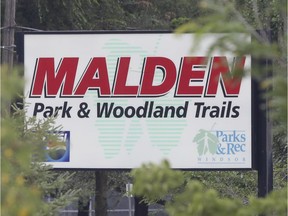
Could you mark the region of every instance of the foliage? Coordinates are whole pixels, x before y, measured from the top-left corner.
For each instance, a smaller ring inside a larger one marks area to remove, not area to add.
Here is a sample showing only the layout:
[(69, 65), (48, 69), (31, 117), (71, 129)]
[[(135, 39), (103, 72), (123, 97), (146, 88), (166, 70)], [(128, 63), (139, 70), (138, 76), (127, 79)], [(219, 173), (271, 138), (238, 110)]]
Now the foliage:
[[(186, 179), (183, 172), (170, 170), (167, 160), (158, 165), (151, 164), (145, 165), (138, 169), (133, 170), (134, 182), (133, 193), (138, 196), (142, 196), (149, 202), (161, 199), (166, 198), (165, 210), (172, 216), (184, 216), (188, 215), (207, 216), (211, 215), (216, 216), (225, 216), (236, 215), (234, 216), (258, 215), (262, 214), (283, 216), (287, 214), (287, 188), (282, 188), (281, 190), (272, 192), (265, 198), (256, 198), (253, 196), (250, 197), (248, 202), (245, 206), (240, 199), (222, 198), (215, 189), (211, 189), (196, 180), (186, 180), (184, 189), (183, 187), (183, 179)], [(176, 190), (178, 191), (177, 194), (168, 192)], [(167, 197), (168, 193), (170, 195), (168, 200)]]
[(175, 196), (173, 202), (167, 204), (167, 212), (171, 215), (204, 215), (208, 216), (211, 215), (217, 215), (221, 216), (230, 215), (235, 215), (235, 213), (239, 207), (241, 202), (237, 200), (227, 199), (220, 199), (216, 191), (212, 189), (206, 189), (200, 182), (194, 181), (190, 181), (186, 186), (183, 192)]
[(78, 195), (80, 191), (79, 189), (74, 189), (69, 186), (74, 180), (73, 177), (75, 173), (64, 172), (58, 173), (54, 171), (48, 166), (41, 163), (34, 163), (30, 171), (26, 175), (26, 181), (28, 185), (33, 184), (38, 185), (43, 193), (42, 203), (38, 209), (37, 215), (42, 216), (48, 215), (55, 214), (61, 209), (67, 206), (72, 202), (77, 199)]
[[(45, 30), (141, 30), (158, 29), (170, 30), (183, 25), (175, 32), (191, 32), (195, 33), (218, 32), (246, 32), (252, 35), (253, 44), (245, 44), (241, 41), (236, 41), (231, 37), (223, 37), (211, 48), (211, 52), (215, 49), (230, 50), (237, 55), (250, 54), (259, 59), (264, 58), (274, 63), (266, 68), (253, 68), (252, 74), (259, 80), (263, 81), (262, 86), (268, 96), (275, 132), (273, 138), (274, 144), (273, 148), (274, 170), (274, 187), (277, 189), (285, 187), (287, 183), (287, 51), (287, 37), (286, 33), (287, 25), (287, 2), (283, 0), (249, 0), (239, 1), (217, 0), (202, 1), (194, 0), (121, 0), (117, 1), (109, 0), (60, 0), (56, 1), (42, 0), (17, 0), (16, 23), (20, 26), (25, 26)], [(190, 179), (196, 179), (200, 181), (208, 188), (217, 188), (220, 197), (236, 197), (247, 203), (249, 195), (256, 194), (256, 172), (202, 172), (185, 172), (184, 181), (190, 181)], [(77, 172), (69, 186), (83, 189), (81, 197), (92, 194), (94, 188), (93, 173), (83, 172)], [(121, 179), (125, 182), (128, 178), (120, 172), (116, 172), (109, 176), (111, 184), (122, 190), (120, 185), (124, 185)], [(155, 191), (155, 186), (152, 174), (155, 175), (162, 170), (155, 169), (154, 173), (139, 174), (153, 185), (143, 191)], [(13, 84), (1, 89), (6, 96), (20, 84), (19, 80), (12, 79)], [(172, 194), (177, 190), (183, 190), (177, 188), (171, 191), (166, 186), (161, 189), (161, 198), (165, 197), (165, 192)], [(273, 67), (273, 77), (265, 80), (264, 75), (269, 72)], [(5, 152), (3, 147), (3, 155), (10, 155), (11, 151)], [(29, 155), (22, 153), (18, 158)], [(172, 173), (169, 174), (165, 178), (169, 179)], [(168, 167), (162, 163), (161, 167)], [(148, 169), (154, 165), (147, 165)], [(270, 32), (259, 31), (264, 29)], [(23, 166), (27, 167), (22, 159)], [(158, 177), (164, 182), (163, 177)], [(15, 167), (15, 175), (17, 174)]]
[[(40, 162), (43, 161), (45, 141), (43, 137), (47, 136), (47, 131), (58, 129), (53, 126), (53, 120), (49, 119), (43, 122), (33, 118), (25, 119), (25, 109), (20, 109), (14, 104), (12, 113), (10, 115), (10, 103), (15, 96), (22, 90), (23, 81), (16, 70), (9, 73), (4, 66), (1, 71), (1, 108), (2, 112), (1, 121), (1, 148), (2, 152), (1, 157), (2, 161), (1, 166), (1, 204), (2, 206), (1, 211), (2, 215), (18, 215), (22, 216), (39, 215), (43, 216), (53, 214), (64, 207), (74, 199), (78, 191), (65, 189), (67, 182), (71, 180), (72, 175), (67, 173), (57, 176), (52, 172), (50, 167)], [(54, 198), (51, 202), (44, 201), (47, 196)]]
[[(75, 190), (79, 190), (80, 187), (81, 189), (77, 195), (77, 196), (83, 203), (87, 203), (89, 200), (89, 198), (95, 195), (95, 171), (87, 171), (81, 170), (83, 171), (78, 170), (80, 171), (70, 171), (71, 175), (73, 175), (73, 180), (69, 182), (68, 183), (67, 188), (73, 189)], [(58, 175), (60, 175), (64, 172), (62, 171), (57, 171)]]
[(240, 200), (244, 203), (248, 203), (248, 197), (252, 195), (254, 197), (257, 193), (257, 172), (245, 171), (209, 171), (211, 172), (205, 171), (197, 171), (193, 172), (185, 171), (184, 174), (186, 181), (192, 180), (196, 180), (201, 182), (204, 186), (208, 188), (212, 188), (216, 189), (219, 194), (219, 196), (227, 198), (236, 198)]
[[(9, 104), (10, 100), (21, 86), (22, 82), (14, 71), (8, 77), (7, 68), (1, 68), (1, 108), (2, 112), (1, 121), (1, 215), (31, 215), (37, 211), (37, 207), (40, 203), (41, 192), (40, 188), (35, 185), (30, 185), (28, 188), (25, 184), (25, 173), (29, 168), (30, 153), (32, 146), (21, 138), (19, 131), (15, 130), (15, 128), (22, 120), (14, 117), (9, 117)], [(21, 203), (21, 205), (17, 205), (17, 203)]]
[(109, 190), (114, 190), (121, 193), (121, 194), (125, 194), (126, 192), (126, 184), (133, 181), (132, 180), (130, 173), (131, 172), (124, 171), (120, 171), (122, 170), (116, 171), (117, 170), (113, 171), (107, 172), (108, 176), (108, 182), (107, 182)]
[[(285, 31), (287, 12), (287, 4), (283, 1), (259, 1), (247, 0), (239, 2), (213, 0), (215, 1), (202, 1), (201, 5), (203, 9), (212, 12), (209, 16), (203, 17), (201, 16), (182, 26), (177, 29), (177, 33), (190, 32), (197, 33), (200, 35), (204, 33), (215, 33), (239, 32), (251, 34), (252, 39), (252, 43), (243, 43), (243, 41), (235, 40), (232, 36), (222, 35), (210, 48), (208, 55), (215, 49), (233, 52), (236, 56), (243, 55), (251, 55), (256, 60), (264, 59), (273, 62), (273, 77), (266, 77), (272, 68), (266, 63), (253, 68), (252, 75), (256, 78), (262, 81), (262, 87), (266, 90), (273, 90), (268, 92), (267, 95), (270, 101), (269, 103), (272, 114), (273, 120), (278, 122), (278, 130), (284, 131), (287, 123), (287, 81), (286, 77), (287, 67), (287, 36)], [(286, 4), (286, 8), (281, 6)]]
[[(266, 0), (258, 1), (250, 0), (240, 1), (218, 1), (220, 0), (207, 1), (203, 0), (200, 5), (202, 9), (211, 12), (206, 17), (201, 16), (179, 27), (176, 31), (177, 33), (190, 32), (199, 34), (208, 33), (242, 32), (251, 35), (252, 43), (245, 43), (240, 40), (236, 40), (232, 37), (225, 35), (221, 36), (210, 48), (208, 55), (214, 50), (231, 51), (235, 56), (242, 55), (251, 55), (253, 63), (251, 72), (253, 78), (259, 82), (262, 90), (262, 97), (266, 99), (273, 131), (273, 149), (274, 173), (274, 184), (277, 188), (282, 187), (287, 184), (287, 31), (287, 2), (282, 0), (276, 1), (270, 1)], [(196, 39), (200, 40), (201, 36)]]
[(23, 26), (43, 30), (79, 30), (84, 29), (88, 30), (91, 29), (95, 20), (94, 17), (95, 12), (93, 9), (98, 6), (97, 0), (61, 0), (57, 1), (41, 0), (18, 0), (17, 3), (16, 18), (16, 22), (19, 26)]
[[(179, 171), (173, 171), (169, 169), (169, 165), (168, 161), (164, 161), (158, 166), (156, 166), (151, 163), (146, 165), (144, 164), (141, 169), (135, 169), (132, 171), (132, 175), (134, 178), (133, 192), (137, 195), (145, 195), (148, 202), (155, 201), (162, 199), (164, 199), (167, 194), (177, 188), (184, 183), (184, 178), (183, 174)], [(167, 181), (168, 178), (171, 181)], [(154, 183), (157, 182), (157, 184)]]
[(24, 26), (44, 30), (136, 30), (146, 30), (153, 29), (158, 30), (162, 29), (165, 30), (174, 29), (180, 25), (192, 19), (201, 15), (202, 11), (197, 0), (159, 0), (155, 1), (151, 0), (123, 0), (119, 1), (111, 0), (61, 0), (57, 1), (41, 0), (17, 0), (16, 21), (18, 26)]
[[(172, 215), (218, 215), (242, 215), (255, 215), (259, 214), (276, 215), (287, 215), (287, 193), (285, 195), (287, 182), (287, 75), (287, 36), (285, 30), (287, 27), (286, 21), (287, 17), (287, 3), (283, 1), (258, 1), (248, 0), (239, 2), (235, 1), (222, 1), (214, 0), (212, 1), (201, 1), (200, 5), (206, 16), (203, 15), (189, 20), (189, 22), (179, 27), (176, 31), (178, 33), (197, 33), (199, 36), (195, 42), (195, 50), (202, 33), (221, 33), (238, 32), (251, 34), (252, 39), (252, 43), (244, 43), (240, 40), (236, 40), (228, 35), (224, 35), (211, 46), (207, 54), (209, 55), (215, 50), (229, 51), (236, 55), (252, 55), (254, 62), (259, 62), (259, 65), (253, 65), (252, 72), (253, 78), (261, 82), (261, 86), (265, 97), (269, 102), (270, 116), (273, 123), (274, 134), (273, 138), (274, 142), (273, 146), (274, 166), (274, 182), (275, 188), (282, 190), (273, 192), (265, 199), (247, 198), (256, 194), (256, 185), (257, 181), (255, 172), (186, 172), (185, 177), (187, 184), (183, 192), (177, 194), (169, 193), (165, 194), (175, 197), (171, 205), (169, 201), (165, 209)], [(152, 195), (157, 195), (158, 191), (162, 191), (161, 187), (162, 181), (157, 187), (153, 181), (153, 192), (143, 190), (152, 186), (145, 185), (143, 180), (142, 186), (137, 184), (139, 178), (135, 175), (135, 194), (145, 196), (147, 200)], [(224, 197), (236, 198), (249, 205), (245, 206), (239, 205), (239, 201), (228, 200)], [(149, 178), (154, 179), (149, 170), (141, 168)], [(206, 186), (204, 187), (198, 183), (189, 180), (198, 179)], [(220, 197), (215, 191), (204, 188), (216, 188), (221, 193)], [(268, 76), (273, 68), (273, 76)], [(233, 213), (224, 210), (233, 209)], [(141, 176), (141, 171), (137, 170), (138, 175)], [(278, 210), (276, 202), (280, 202)], [(167, 182), (173, 181), (167, 178)], [(203, 203), (208, 206), (207, 210)], [(202, 195), (208, 193), (209, 196)]]

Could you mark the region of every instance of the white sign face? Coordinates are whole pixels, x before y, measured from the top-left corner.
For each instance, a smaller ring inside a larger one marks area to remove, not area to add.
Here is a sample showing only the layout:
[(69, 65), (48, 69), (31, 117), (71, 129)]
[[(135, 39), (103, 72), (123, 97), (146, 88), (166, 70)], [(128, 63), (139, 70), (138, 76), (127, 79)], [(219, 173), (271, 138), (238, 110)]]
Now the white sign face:
[[(230, 53), (213, 52), (211, 57), (206, 56), (209, 48), (221, 34), (205, 34), (195, 50), (191, 50), (195, 35), (188, 34), (176, 35), (169, 33), (102, 33), (36, 33), (24, 34), (24, 59), (26, 86), (27, 115), (43, 119), (55, 116), (57, 125), (62, 125), (63, 129), (57, 132), (59, 138), (57, 142), (47, 140), (47, 163), (52, 164), (54, 168), (83, 168), (122, 169), (139, 167), (142, 163), (153, 162), (157, 163), (166, 158), (173, 168), (190, 169), (241, 169), (252, 168), (251, 85), (251, 76), (236, 76), (245, 70), (249, 72), (251, 67), (251, 56), (234, 56)], [(238, 40), (249, 42), (250, 38), (243, 34), (235, 34)]]

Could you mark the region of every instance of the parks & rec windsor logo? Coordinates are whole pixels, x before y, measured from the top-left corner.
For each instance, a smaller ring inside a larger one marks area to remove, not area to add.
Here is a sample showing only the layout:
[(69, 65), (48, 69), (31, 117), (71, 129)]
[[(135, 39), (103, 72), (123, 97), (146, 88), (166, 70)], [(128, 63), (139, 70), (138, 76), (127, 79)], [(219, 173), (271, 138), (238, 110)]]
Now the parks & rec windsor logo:
[(245, 163), (246, 159), (243, 153), (245, 153), (247, 148), (246, 139), (246, 134), (244, 130), (210, 130), (200, 129), (194, 137), (193, 142), (195, 145), (198, 154), (197, 159), (197, 163), (200, 164), (241, 164)]

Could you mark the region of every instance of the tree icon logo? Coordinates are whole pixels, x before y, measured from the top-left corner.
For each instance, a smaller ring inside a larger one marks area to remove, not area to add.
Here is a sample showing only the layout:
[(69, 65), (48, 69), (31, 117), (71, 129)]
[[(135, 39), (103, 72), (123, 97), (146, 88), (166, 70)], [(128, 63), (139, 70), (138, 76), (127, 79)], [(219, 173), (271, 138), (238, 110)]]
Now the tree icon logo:
[(214, 155), (215, 154), (217, 150), (217, 146), (219, 142), (217, 136), (210, 132), (202, 129), (200, 129), (198, 133), (196, 135), (193, 140), (197, 145), (197, 150), (199, 155), (201, 156), (206, 154), (209, 153)]

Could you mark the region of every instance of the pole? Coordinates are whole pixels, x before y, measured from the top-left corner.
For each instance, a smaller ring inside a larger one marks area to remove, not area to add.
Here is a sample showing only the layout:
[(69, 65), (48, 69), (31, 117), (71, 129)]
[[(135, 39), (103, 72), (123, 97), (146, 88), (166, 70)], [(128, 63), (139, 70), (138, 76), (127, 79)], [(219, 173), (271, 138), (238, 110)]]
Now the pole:
[(15, 45), (14, 44), (14, 34), (15, 18), (16, 4), (16, 0), (6, 0), (5, 3), (4, 21), (3, 34), (3, 43), (1, 47), (2, 53), (2, 64), (8, 66), (8, 70), (11, 71), (13, 65), (14, 49)]
[[(257, 93), (256, 98), (257, 112), (256, 117), (257, 127), (256, 131), (257, 137), (257, 146), (258, 144), (257, 153), (258, 179), (258, 197), (266, 197), (273, 189), (273, 169), (272, 146), (272, 125), (271, 120), (269, 114), (269, 100), (266, 95), (268, 91), (271, 91), (271, 89), (261, 89), (260, 86), (261, 79), (257, 85)], [(271, 70), (272, 64), (272, 60), (268, 59), (259, 59), (254, 63), (264, 71), (264, 80), (270, 78), (272, 75)], [(274, 40), (271, 35), (271, 31), (264, 30), (260, 30), (259, 33), (261, 36), (266, 35), (270, 43)]]
[(129, 194), (128, 198), (128, 202), (129, 212), (129, 216), (132, 216), (132, 212), (131, 201), (131, 197)]
[(95, 216), (106, 216), (108, 215), (107, 210), (108, 209), (107, 204), (107, 184), (108, 176), (106, 171), (100, 170), (99, 171), (95, 171), (96, 186), (95, 195)]
[[(258, 197), (264, 197), (268, 195), (273, 189), (273, 169), (272, 146), (272, 135), (271, 122), (269, 116), (268, 104), (269, 102), (267, 98), (263, 95), (269, 90), (261, 90), (259, 82), (255, 84), (255, 91), (254, 105), (256, 109), (254, 114), (255, 118), (254, 119), (256, 130), (255, 129), (256, 134), (257, 152), (256, 156), (257, 156), (258, 183)], [(266, 70), (272, 63), (268, 60), (261, 60), (256, 63)], [(266, 79), (268, 76), (268, 71), (267, 73)]]
[(131, 193), (132, 191), (132, 187), (133, 187), (131, 183), (127, 183), (126, 186), (126, 192), (128, 200), (129, 215), (130, 216), (132, 216), (132, 209), (131, 198), (133, 197)]
[(273, 170), (272, 147), (272, 140), (271, 127), (271, 123), (269, 119), (267, 105), (268, 107), (268, 102), (266, 101), (265, 100), (264, 105), (265, 108), (259, 110), (259, 130), (258, 135), (259, 137), (258, 142), (260, 149), (259, 148), (258, 159), (258, 197), (264, 197), (270, 193), (273, 189)]
[[(16, 0), (6, 0), (5, 3), (4, 21), (4, 25), (2, 29), (3, 31), (3, 38), (1, 48), (1, 65), (2, 69), (4, 69), (8, 76), (12, 73), (13, 64), (14, 52), (14, 36), (15, 16), (16, 4)], [(9, 115), (10, 113), (10, 106), (11, 102), (9, 98), (8, 100), (2, 101), (1, 112), (1, 116)]]

